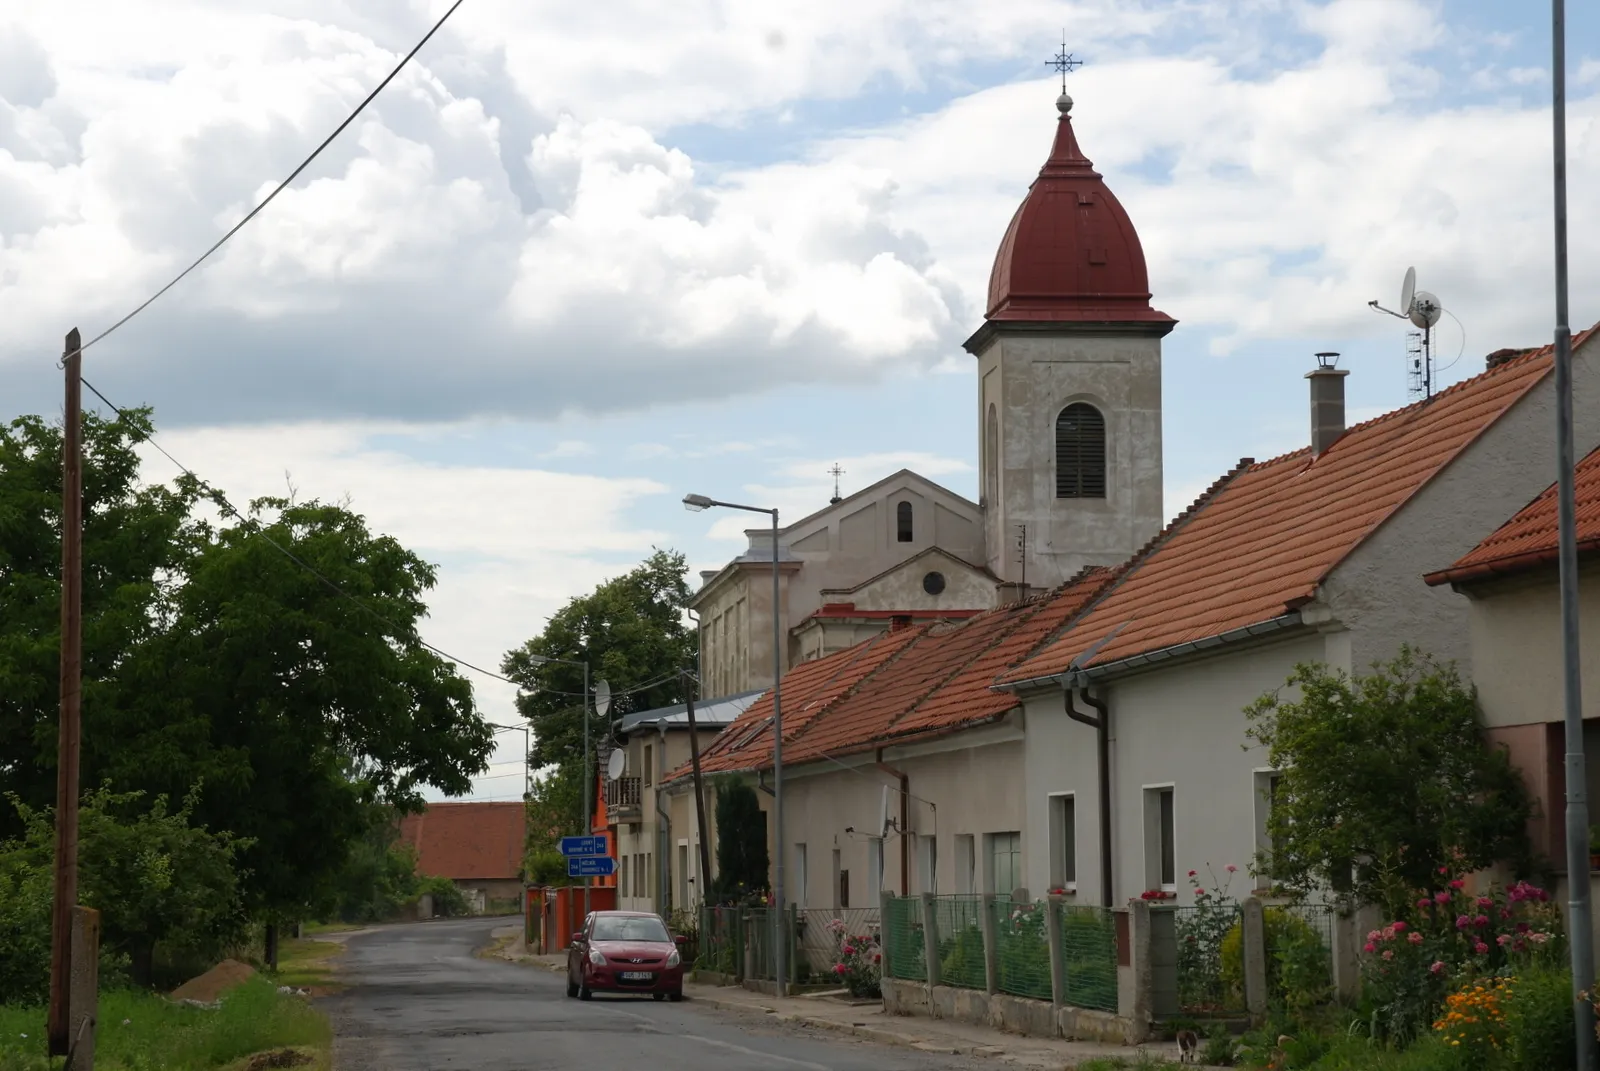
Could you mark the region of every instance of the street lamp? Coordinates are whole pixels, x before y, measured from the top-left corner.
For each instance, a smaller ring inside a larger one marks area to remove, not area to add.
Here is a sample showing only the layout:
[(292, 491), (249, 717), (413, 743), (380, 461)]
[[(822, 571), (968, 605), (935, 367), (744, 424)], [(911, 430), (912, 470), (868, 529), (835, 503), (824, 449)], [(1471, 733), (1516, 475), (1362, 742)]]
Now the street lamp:
[(686, 509), (697, 512), (716, 507), (770, 515), (771, 521), (773, 663), (773, 684), (774, 824), (776, 845), (772, 910), (775, 957), (775, 982), (778, 996), (786, 995), (786, 951), (781, 922), (784, 902), (784, 862), (785, 852), (783, 804), (781, 680), (782, 666), (781, 626), (779, 616), (780, 580), (779, 534), (779, 511), (775, 508), (763, 508), (716, 500), (704, 495), (688, 494), (681, 500)]
[[(584, 837), (592, 833), (592, 807), (590, 795), (592, 781), (590, 763), (589, 729), (590, 725), (589, 704), (590, 699), (589, 666), (587, 660), (571, 660), (539, 655), (529, 655), (529, 661), (535, 665), (560, 664), (581, 667), (583, 671), (583, 689), (582, 706), (584, 757), (583, 762), (584, 773), (582, 791)], [(592, 879), (586, 876), (584, 880), (584, 905), (585, 917), (590, 913), (590, 890)]]

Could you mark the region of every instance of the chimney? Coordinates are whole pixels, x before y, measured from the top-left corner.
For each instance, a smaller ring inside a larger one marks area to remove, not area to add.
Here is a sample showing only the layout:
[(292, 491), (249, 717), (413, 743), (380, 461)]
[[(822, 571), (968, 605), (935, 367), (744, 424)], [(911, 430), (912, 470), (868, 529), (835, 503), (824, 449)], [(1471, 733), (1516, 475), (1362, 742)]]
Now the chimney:
[(1345, 398), (1344, 379), (1350, 371), (1335, 368), (1339, 353), (1321, 352), (1316, 354), (1318, 367), (1305, 375), (1310, 382), (1311, 443), (1313, 455), (1320, 457), (1345, 431)]

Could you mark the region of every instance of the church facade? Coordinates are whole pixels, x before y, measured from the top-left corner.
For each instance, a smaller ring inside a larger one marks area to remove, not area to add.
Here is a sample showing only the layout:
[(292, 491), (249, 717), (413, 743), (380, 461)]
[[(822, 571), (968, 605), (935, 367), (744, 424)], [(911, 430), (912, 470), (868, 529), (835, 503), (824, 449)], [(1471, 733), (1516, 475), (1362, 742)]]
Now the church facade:
[(706, 572), (690, 606), (699, 618), (704, 690), (719, 696), (772, 685), (773, 614), (778, 617), (783, 669), (840, 650), (877, 633), (946, 618), (960, 619), (1064, 584), (1092, 566), (1110, 567), (1127, 560), (1162, 528), (1161, 341), (1176, 321), (1153, 307), (1143, 250), (1128, 214), (1079, 148), (1070, 118), (1072, 100), (1062, 93), (1051, 151), (1002, 238), (991, 273), (984, 324), (964, 344), (976, 360), (981, 498), (976, 503), (906, 469), (778, 530), (779, 590), (773, 605), (771, 529), (750, 529), (748, 550), (719, 570)]

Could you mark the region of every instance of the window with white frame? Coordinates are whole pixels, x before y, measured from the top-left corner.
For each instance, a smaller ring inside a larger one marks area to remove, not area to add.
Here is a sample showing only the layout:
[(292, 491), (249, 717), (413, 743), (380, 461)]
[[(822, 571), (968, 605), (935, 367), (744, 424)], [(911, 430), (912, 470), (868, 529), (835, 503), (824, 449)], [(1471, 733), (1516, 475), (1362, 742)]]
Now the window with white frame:
[(918, 892), (937, 893), (937, 841), (934, 835), (918, 836), (917, 845), (918, 877)]
[(1149, 786), (1144, 789), (1144, 850), (1147, 887), (1170, 891), (1176, 891), (1175, 814), (1175, 798), (1173, 785)]
[(1075, 891), (1077, 879), (1076, 868), (1076, 820), (1075, 795), (1071, 793), (1051, 795), (1049, 813), (1051, 887)]
[(971, 834), (955, 835), (956, 862), (955, 879), (955, 890), (958, 894), (969, 895), (979, 891), (977, 880), (976, 864), (975, 837)]
[(629, 876), (629, 856), (625, 854), (620, 854), (617, 861), (617, 872), (616, 877), (618, 894), (623, 896), (630, 895)]
[(868, 863), (867, 868), (867, 895), (866, 904), (870, 906), (878, 904), (882, 887), (882, 877), (884, 857), (884, 841), (879, 838), (870, 838), (867, 842)]
[(989, 848), (985, 890), (1000, 896), (1008, 896), (1022, 885), (1021, 854), (1021, 833), (1014, 831), (987, 834)]
[(1277, 804), (1281, 774), (1274, 770), (1260, 770), (1255, 772), (1255, 819), (1257, 860), (1256, 887), (1262, 890), (1269, 889), (1277, 871), (1273, 861), (1281, 846), (1273, 837), (1270, 828), (1270, 818)]

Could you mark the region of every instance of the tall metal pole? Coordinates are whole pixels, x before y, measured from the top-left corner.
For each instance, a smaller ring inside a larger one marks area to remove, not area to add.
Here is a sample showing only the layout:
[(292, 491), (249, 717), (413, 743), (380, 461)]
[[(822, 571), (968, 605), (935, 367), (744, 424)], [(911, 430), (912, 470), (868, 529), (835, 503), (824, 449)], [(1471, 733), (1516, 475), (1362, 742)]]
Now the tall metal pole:
[(1589, 810), (1587, 802), (1579, 650), (1578, 564), (1577, 560), (1571, 340), (1568, 301), (1568, 282), (1564, 0), (1552, 0), (1553, 164), (1554, 190), (1556, 324), (1554, 335), (1558, 481), (1558, 536), (1564, 692), (1567, 864), (1569, 893), (1568, 916), (1573, 989), (1578, 1013), (1576, 1019), (1577, 1066), (1585, 1071), (1595, 1068), (1594, 1009), (1580, 994), (1591, 989), (1595, 979), (1589, 871)]
[[(686, 711), (689, 730), (698, 839), (698, 859), (700, 870), (700, 886), (708, 886), (710, 881), (709, 832), (706, 821), (702, 773), (693, 693), (698, 684), (698, 679), (686, 688)], [(706, 888), (697, 888), (702, 903), (708, 903)]]
[(72, 914), (77, 898), (78, 807), (80, 731), (82, 544), (81, 335), (75, 327), (66, 335), (64, 360), (65, 378), (63, 468), (60, 670), (60, 701), (51, 972), (47, 1030), (49, 1055), (66, 1057), (70, 1051), (70, 1020), (71, 940)]
[[(584, 751), (584, 778), (583, 795), (584, 813), (582, 834), (587, 837), (593, 834), (593, 810), (590, 799), (591, 787), (596, 779), (595, 774), (590, 767), (589, 731), (590, 727), (590, 690), (589, 667), (587, 659), (583, 662), (583, 691), (582, 708)], [(591, 910), (591, 897), (592, 877), (586, 875), (583, 879), (584, 887), (584, 910), (586, 919)], [(620, 889), (619, 898), (615, 903), (620, 906)]]
[(773, 650), (774, 814), (776, 853), (774, 865), (774, 891), (772, 908), (776, 974), (776, 992), (779, 997), (786, 995), (786, 942), (783, 938), (785, 832), (783, 816), (782, 714), (781, 710), (782, 636), (780, 601), (779, 511), (775, 507), (772, 511), (772, 594)]

